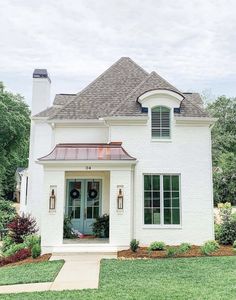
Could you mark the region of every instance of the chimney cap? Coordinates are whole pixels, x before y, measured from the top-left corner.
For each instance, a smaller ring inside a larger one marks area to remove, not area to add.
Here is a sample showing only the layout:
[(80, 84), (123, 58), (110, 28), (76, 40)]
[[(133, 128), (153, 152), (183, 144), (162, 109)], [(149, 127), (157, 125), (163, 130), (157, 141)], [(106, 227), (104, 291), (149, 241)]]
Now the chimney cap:
[(47, 69), (35, 69), (33, 73), (33, 78), (49, 78), (47, 79), (51, 82), (50, 78), (49, 77), (49, 73), (48, 75)]

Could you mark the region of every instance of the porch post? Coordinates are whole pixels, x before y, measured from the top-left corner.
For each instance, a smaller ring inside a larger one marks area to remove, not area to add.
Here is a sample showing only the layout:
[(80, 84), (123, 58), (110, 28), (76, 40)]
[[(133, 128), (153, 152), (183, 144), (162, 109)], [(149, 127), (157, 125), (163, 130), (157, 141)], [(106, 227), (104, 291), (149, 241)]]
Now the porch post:
[[(41, 239), (42, 251), (43, 253), (52, 252), (54, 247), (63, 244), (63, 227), (64, 209), (65, 187), (65, 172), (60, 170), (51, 170), (44, 167), (44, 198), (42, 202), (41, 227)], [(56, 198), (56, 207), (55, 211), (49, 211), (49, 203), (50, 189), (52, 186), (55, 188)]]
[[(132, 171), (129, 169), (122, 170), (111, 170), (110, 173), (110, 244), (118, 246), (128, 246), (132, 237), (132, 221), (133, 213), (132, 196), (133, 198), (132, 191)], [(117, 195), (118, 189), (117, 191), (119, 185), (123, 185), (124, 193), (124, 204), (123, 211), (119, 211), (117, 208)]]

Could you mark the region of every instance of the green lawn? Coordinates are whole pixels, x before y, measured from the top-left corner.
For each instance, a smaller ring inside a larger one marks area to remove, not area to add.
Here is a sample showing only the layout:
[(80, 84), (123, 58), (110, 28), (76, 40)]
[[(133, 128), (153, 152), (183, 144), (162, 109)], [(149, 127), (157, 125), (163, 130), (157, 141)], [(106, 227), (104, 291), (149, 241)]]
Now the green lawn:
[[(26, 283), (47, 282), (55, 281), (54, 280), (64, 263), (63, 259), (56, 261), (48, 261), (44, 262), (32, 263), (17, 266), (1, 267), (0, 270), (0, 285), (6, 285)], [(0, 297), (1, 300), (1, 294)]]
[(67, 291), (61, 292), (40, 292), (27, 294), (3, 295), (1, 299), (35, 299), (74, 299), (78, 300), (91, 299), (145, 299), (149, 300), (172, 299), (197, 299), (215, 300), (220, 299), (236, 299), (236, 257), (206, 257), (202, 258), (188, 258), (149, 260), (102, 260), (100, 279), (100, 286), (98, 290)]

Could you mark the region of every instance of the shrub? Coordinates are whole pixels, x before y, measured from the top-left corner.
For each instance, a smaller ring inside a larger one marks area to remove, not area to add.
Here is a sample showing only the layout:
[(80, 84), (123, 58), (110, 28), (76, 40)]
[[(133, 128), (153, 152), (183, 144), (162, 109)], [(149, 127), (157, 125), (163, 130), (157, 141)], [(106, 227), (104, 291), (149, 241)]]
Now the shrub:
[(96, 218), (96, 221), (92, 224), (92, 228), (93, 232), (94, 233), (96, 237), (103, 237), (108, 238), (109, 236), (109, 215), (105, 214), (103, 216)]
[(210, 241), (208, 241), (204, 243), (204, 244), (201, 248), (201, 252), (205, 255), (209, 255), (214, 252), (218, 250), (219, 248), (219, 244), (214, 240)]
[(233, 244), (233, 247), (235, 251), (236, 249), (236, 239)]
[(0, 258), (0, 266), (3, 266), (8, 264), (17, 262), (25, 259), (29, 257), (30, 257), (31, 253), (29, 249), (22, 249), (20, 250), (16, 253), (6, 258)]
[(234, 213), (235, 214), (231, 214), (229, 218), (228, 216), (221, 219), (223, 220), (222, 224), (220, 224), (219, 230), (217, 234), (218, 240), (220, 244), (225, 244), (223, 245), (231, 244), (231, 246), (236, 239), (236, 214)]
[(32, 235), (28, 235), (24, 237), (24, 243), (26, 247), (27, 248), (32, 249), (34, 245), (39, 245), (40, 247), (40, 236), (33, 234)]
[(3, 238), (3, 243), (1, 249), (2, 252), (6, 252), (11, 246), (15, 244), (12, 238), (8, 235)]
[(11, 202), (6, 200), (0, 200), (0, 230), (7, 228), (7, 225), (14, 219), (16, 215), (16, 211), (14, 207), (13, 207)]
[(40, 256), (41, 252), (41, 248), (39, 244), (36, 244), (32, 247), (31, 252), (32, 258), (38, 258), (36, 257)]
[(165, 243), (160, 241), (161, 242), (154, 241), (156, 242), (151, 243), (148, 249), (152, 251), (156, 251), (165, 250), (166, 248), (166, 247)]
[(21, 216), (16, 216), (12, 222), (8, 225), (8, 227), (10, 231), (10, 235), (16, 244), (17, 243), (22, 243), (23, 241), (24, 236), (36, 233), (37, 232), (36, 223), (35, 219), (33, 218), (29, 215), (22, 214)]
[(169, 247), (167, 250), (167, 256), (169, 257), (173, 257), (178, 253), (178, 249), (174, 247)]
[(139, 246), (139, 241), (135, 240), (137, 239), (132, 239), (130, 243), (130, 249), (134, 252), (136, 252)]
[(12, 244), (9, 248), (9, 249), (4, 252), (3, 255), (6, 257), (12, 256), (13, 255), (18, 252), (18, 251), (26, 248), (26, 247), (24, 243), (20, 243), (22, 244)]
[(181, 243), (178, 250), (179, 253), (184, 253), (188, 252), (191, 248), (191, 244), (187, 243)]
[(65, 216), (64, 219), (63, 235), (64, 238), (73, 238), (74, 236), (74, 234), (72, 232), (72, 227), (71, 218)]

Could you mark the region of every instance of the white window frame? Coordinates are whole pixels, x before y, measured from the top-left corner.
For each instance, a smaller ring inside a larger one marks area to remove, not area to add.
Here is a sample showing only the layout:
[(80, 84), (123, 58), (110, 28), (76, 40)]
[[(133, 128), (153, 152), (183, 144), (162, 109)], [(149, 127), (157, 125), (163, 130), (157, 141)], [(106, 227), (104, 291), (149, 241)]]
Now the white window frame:
[[(182, 229), (182, 204), (181, 185), (181, 174), (179, 173), (143, 173), (142, 176), (142, 219), (143, 229), (169, 229), (167, 228), (176, 229)], [(145, 206), (144, 201), (144, 176), (146, 175), (156, 175), (160, 176), (160, 215), (161, 223), (159, 224), (145, 224), (144, 219), (144, 210)], [(164, 206), (163, 187), (163, 176), (179, 176), (179, 200), (180, 220), (180, 224), (164, 224)]]
[[(151, 141), (154, 142), (172, 142), (172, 121), (173, 117), (172, 113), (173, 109), (170, 107), (163, 105), (155, 105), (150, 108), (150, 127)], [(152, 132), (152, 110), (159, 107), (163, 107), (169, 109), (169, 115), (170, 119), (169, 121), (170, 125), (169, 128), (170, 132), (169, 137), (164, 138), (162, 137), (153, 137)]]

